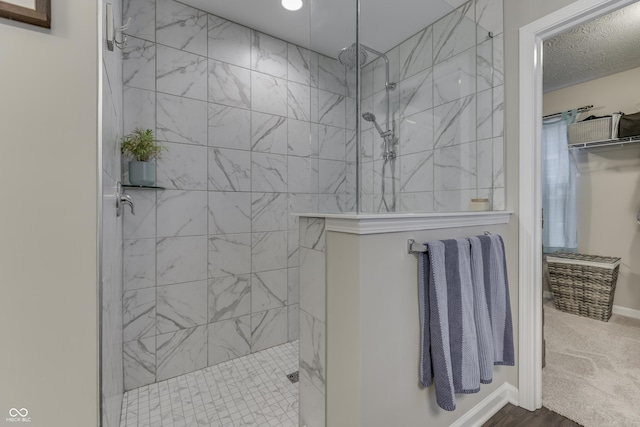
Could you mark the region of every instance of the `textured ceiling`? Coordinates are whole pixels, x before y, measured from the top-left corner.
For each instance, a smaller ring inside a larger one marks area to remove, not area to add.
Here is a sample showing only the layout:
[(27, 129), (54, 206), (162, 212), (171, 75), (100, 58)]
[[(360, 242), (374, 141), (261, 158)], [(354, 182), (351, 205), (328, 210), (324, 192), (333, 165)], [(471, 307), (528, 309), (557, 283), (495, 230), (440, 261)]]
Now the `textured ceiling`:
[(640, 66), (640, 1), (624, 8), (569, 30), (544, 42), (543, 83), (544, 91), (547, 92), (635, 68)]
[[(280, 6), (280, 0), (180, 0), (181, 2), (224, 18), (327, 55), (335, 57), (340, 49), (355, 42), (356, 0), (326, 0), (304, 1), (303, 9), (295, 12), (287, 11)], [(361, 2), (361, 42), (377, 50), (385, 52), (462, 4), (465, 0), (380, 0), (367, 0)]]

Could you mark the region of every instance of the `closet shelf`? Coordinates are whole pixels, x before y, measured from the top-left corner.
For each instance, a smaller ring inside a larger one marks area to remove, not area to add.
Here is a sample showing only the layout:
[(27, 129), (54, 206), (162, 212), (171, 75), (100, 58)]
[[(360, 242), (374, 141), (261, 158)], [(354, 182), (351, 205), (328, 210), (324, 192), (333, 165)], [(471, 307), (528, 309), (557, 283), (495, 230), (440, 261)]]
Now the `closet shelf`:
[(614, 139), (587, 142), (570, 144), (568, 147), (569, 150), (577, 150), (582, 149), (604, 147), (621, 145), (640, 142), (640, 135), (636, 135), (636, 136)]

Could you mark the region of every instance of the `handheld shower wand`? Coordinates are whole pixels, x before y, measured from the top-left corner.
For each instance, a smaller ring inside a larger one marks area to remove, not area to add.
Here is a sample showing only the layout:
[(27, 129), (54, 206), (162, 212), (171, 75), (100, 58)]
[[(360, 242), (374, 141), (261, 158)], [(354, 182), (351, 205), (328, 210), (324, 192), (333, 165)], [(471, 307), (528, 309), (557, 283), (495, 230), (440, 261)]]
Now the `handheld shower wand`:
[(392, 130), (383, 131), (377, 122), (374, 114), (370, 112), (366, 112), (362, 114), (362, 118), (367, 121), (373, 123), (376, 129), (384, 141), (384, 146), (383, 159), (388, 160), (395, 159), (396, 155), (392, 148), (393, 140), (393, 134)]

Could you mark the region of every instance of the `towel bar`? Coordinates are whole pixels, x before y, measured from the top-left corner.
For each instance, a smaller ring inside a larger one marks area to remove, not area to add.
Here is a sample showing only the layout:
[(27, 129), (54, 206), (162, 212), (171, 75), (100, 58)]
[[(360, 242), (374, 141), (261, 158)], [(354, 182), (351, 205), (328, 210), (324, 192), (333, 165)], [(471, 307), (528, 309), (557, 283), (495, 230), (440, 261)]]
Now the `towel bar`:
[[(420, 253), (426, 253), (428, 250), (426, 246), (422, 244), (417, 243), (414, 239), (408, 239), (407, 246), (407, 250), (409, 254)], [(485, 230), (484, 234), (487, 235), (491, 235), (491, 233)]]

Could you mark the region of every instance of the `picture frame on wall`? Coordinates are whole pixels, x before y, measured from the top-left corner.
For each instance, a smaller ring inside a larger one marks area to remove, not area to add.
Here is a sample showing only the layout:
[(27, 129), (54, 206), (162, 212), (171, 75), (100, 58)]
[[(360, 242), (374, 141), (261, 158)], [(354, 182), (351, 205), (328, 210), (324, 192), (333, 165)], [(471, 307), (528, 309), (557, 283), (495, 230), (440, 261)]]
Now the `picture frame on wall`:
[(51, 0), (0, 0), (0, 17), (2, 17), (46, 28), (51, 28)]

